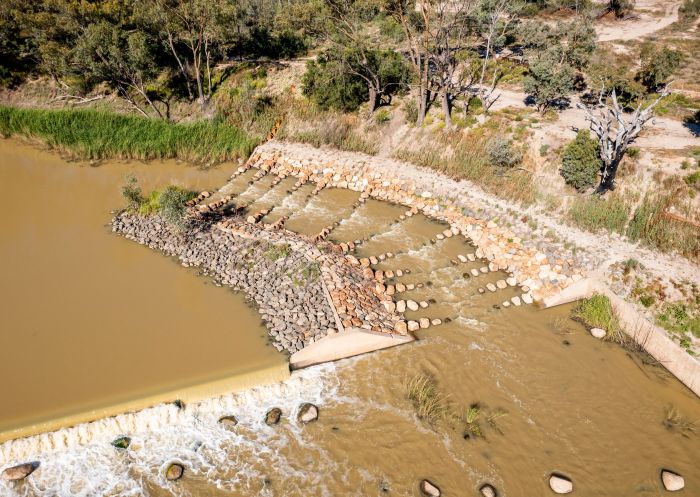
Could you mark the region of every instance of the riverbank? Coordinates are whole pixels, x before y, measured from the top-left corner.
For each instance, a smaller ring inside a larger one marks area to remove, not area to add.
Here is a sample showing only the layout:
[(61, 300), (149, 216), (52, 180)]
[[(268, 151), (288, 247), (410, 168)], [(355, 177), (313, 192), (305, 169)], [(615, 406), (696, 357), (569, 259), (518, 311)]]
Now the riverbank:
[(0, 106), (0, 136), (15, 137), (33, 142), (37, 142), (72, 158), (88, 160), (121, 159), (139, 160), (176, 159), (201, 164), (209, 164), (247, 158), (257, 144), (257, 140), (227, 123), (210, 120), (174, 124), (166, 121), (91, 109), (78, 110), (72, 109), (54, 110)]

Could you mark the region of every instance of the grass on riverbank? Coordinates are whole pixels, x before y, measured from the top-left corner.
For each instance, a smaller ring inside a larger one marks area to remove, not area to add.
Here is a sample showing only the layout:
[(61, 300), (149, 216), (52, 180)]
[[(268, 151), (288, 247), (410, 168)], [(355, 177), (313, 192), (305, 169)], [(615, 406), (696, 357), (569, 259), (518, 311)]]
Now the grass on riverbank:
[(258, 142), (242, 131), (223, 122), (209, 121), (175, 124), (159, 120), (95, 110), (58, 110), (30, 109), (0, 106), (0, 133), (6, 137), (16, 136), (39, 141), (53, 149), (57, 149), (75, 158), (94, 160), (115, 158), (145, 160), (174, 158), (192, 162), (207, 164), (248, 157)]
[(589, 328), (599, 328), (606, 331), (606, 338), (610, 338), (620, 331), (619, 323), (614, 313), (611, 302), (607, 296), (599, 294), (595, 294), (588, 298), (581, 300), (572, 312), (572, 317), (581, 322)]

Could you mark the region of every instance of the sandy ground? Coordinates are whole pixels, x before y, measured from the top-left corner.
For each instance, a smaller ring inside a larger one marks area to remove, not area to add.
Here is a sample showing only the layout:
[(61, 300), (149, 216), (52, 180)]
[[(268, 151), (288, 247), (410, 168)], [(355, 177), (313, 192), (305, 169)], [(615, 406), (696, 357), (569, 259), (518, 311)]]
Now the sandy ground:
[(678, 0), (637, 0), (635, 7), (635, 18), (620, 20), (604, 20), (597, 26), (598, 40), (604, 42), (623, 40), (632, 40), (647, 36), (670, 25), (678, 20), (679, 9), (682, 2)]

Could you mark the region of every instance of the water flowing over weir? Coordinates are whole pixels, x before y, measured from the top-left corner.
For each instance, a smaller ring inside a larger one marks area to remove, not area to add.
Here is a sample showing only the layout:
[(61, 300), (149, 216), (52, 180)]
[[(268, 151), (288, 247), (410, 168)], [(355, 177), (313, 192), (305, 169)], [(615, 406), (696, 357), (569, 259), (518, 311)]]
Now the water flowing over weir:
[[(276, 175), (262, 159), (255, 167), (242, 171), (198, 207), (207, 223), (194, 240), (179, 246), (166, 228), (125, 216), (117, 219), (118, 232), (180, 258), (182, 264), (198, 266), (222, 284), (243, 288), (260, 276), (270, 291), (247, 290), (267, 325), (272, 343), (293, 353), (319, 356), (319, 346), (352, 330), (385, 339), (405, 326), (420, 340), (357, 357), (296, 370), (284, 381), (179, 406), (166, 404), (0, 445), (0, 467), (38, 459), (42, 465), (22, 483), (0, 482), (0, 495), (300, 496), (346, 496), (418, 495), (418, 482), (424, 477), (436, 482), (446, 496), (478, 495), (478, 486), (489, 481), (504, 496), (548, 494), (548, 474), (560, 471), (574, 480), (576, 496), (659, 495), (659, 470), (668, 467), (684, 476), (689, 495), (700, 487), (700, 474), (696, 462), (700, 441), (663, 427), (664, 407), (672, 406), (689, 419), (700, 419), (698, 399), (653, 362), (591, 337), (584, 328), (568, 319), (569, 307), (542, 310), (526, 305), (532, 297), (524, 277), (486, 259), (482, 245), (418, 211), (341, 188), (322, 188), (303, 177)], [(336, 319), (329, 320), (326, 310), (310, 321), (325, 324), (318, 338), (302, 334), (308, 323), (287, 329), (285, 307), (264, 301), (285, 293), (285, 284), (296, 295), (320, 285)], [(433, 425), (418, 418), (405, 396), (405, 382), (419, 372), (430, 375), (451, 404), (456, 418)], [(297, 420), (298, 407), (308, 401), (320, 407), (319, 420), (305, 426)], [(465, 411), (477, 405), (480, 436), (464, 430)], [(175, 482), (164, 478), (169, 463), (182, 464), (185, 477)], [(273, 406), (282, 409), (282, 423), (266, 426), (265, 415)], [(125, 434), (133, 441), (127, 450), (114, 449), (109, 442)], [(310, 278), (306, 255), (321, 268), (317, 280)], [(232, 414), (239, 420), (233, 430), (217, 421)], [(243, 251), (259, 263), (255, 272), (247, 259), (235, 259)], [(228, 262), (252, 275), (246, 279), (228, 268)], [(216, 246), (219, 264), (203, 255)], [(214, 210), (204, 206), (226, 200)], [(233, 247), (232, 255), (220, 247)]]

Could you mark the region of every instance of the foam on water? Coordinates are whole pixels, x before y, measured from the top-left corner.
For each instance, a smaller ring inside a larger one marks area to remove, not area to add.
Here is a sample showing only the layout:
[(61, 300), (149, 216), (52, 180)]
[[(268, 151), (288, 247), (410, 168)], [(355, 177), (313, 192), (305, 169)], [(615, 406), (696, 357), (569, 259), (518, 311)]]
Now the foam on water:
[[(41, 461), (41, 466), (21, 485), (0, 480), (0, 495), (9, 497), (34, 495), (75, 496), (115, 495), (124, 496), (148, 495), (147, 484), (158, 486), (179, 495), (189, 495), (180, 486), (176, 487), (163, 476), (169, 463), (178, 462), (184, 465), (188, 474), (214, 487), (229, 490), (250, 488), (251, 483), (264, 481), (263, 468), (274, 466), (276, 477), (321, 489), (320, 475), (308, 474), (279, 454), (279, 450), (300, 438), (303, 428), (295, 419), (300, 403), (311, 402), (320, 406), (334, 398), (339, 382), (333, 363), (296, 371), (284, 382), (255, 388), (242, 393), (226, 395), (179, 408), (170, 403), (53, 432), (4, 443), (0, 447), (0, 468), (32, 460)], [(273, 407), (281, 407), (286, 423), (277, 427), (269, 427), (264, 422), (266, 412)], [(234, 432), (217, 423), (220, 416), (234, 414), (240, 422)], [(133, 439), (128, 450), (117, 450), (109, 443), (123, 434)], [(330, 458), (319, 457), (330, 465), (336, 464)], [(263, 488), (259, 495), (272, 495)]]

